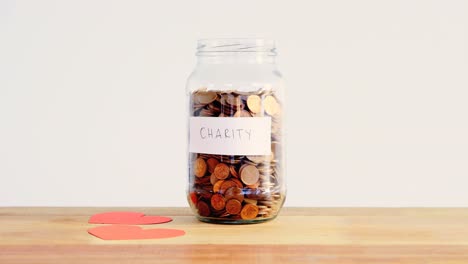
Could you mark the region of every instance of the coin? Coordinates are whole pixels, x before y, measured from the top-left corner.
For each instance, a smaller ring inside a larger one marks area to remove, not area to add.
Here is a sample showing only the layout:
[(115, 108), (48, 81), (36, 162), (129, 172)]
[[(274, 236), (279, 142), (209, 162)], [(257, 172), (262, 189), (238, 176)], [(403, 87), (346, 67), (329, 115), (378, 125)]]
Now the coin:
[(254, 199), (244, 198), (244, 202), (247, 203), (256, 205), (257, 204), (257, 200)]
[(212, 195), (212, 193), (208, 190), (206, 190), (202, 188), (196, 188), (196, 194), (200, 197), (207, 199), (210, 199)]
[(261, 209), (258, 213), (258, 215), (265, 216), (269, 215), (271, 212), (262, 210)]
[(190, 189), (189, 191), (188, 198), (187, 196), (188, 200), (192, 203), (191, 204), (195, 205), (196, 204), (198, 200), (198, 196), (197, 195), (193, 190), (194, 189)]
[(245, 194), (247, 198), (252, 199), (258, 200), (262, 199), (266, 199), (268, 196), (268, 194), (262, 192), (262, 190), (258, 189), (259, 188), (255, 189), (246, 188), (244, 191)]
[(259, 173), (258, 169), (255, 166), (251, 165), (246, 165), (242, 170), (240, 176), (243, 183), (247, 185), (251, 185), (256, 183), (259, 179), (260, 174)]
[(212, 110), (214, 112), (220, 112), (220, 104), (216, 102), (212, 102), (214, 103), (211, 103), (207, 105), (207, 109)]
[(245, 110), (239, 110), (235, 112), (234, 117), (252, 117), (252, 115), (250, 114), (251, 113)]
[(224, 155), (220, 157), (220, 162), (232, 164), (236, 164), (240, 163), (243, 157), (244, 156), (230, 156)]
[(224, 197), (220, 194), (214, 194), (211, 198), (211, 204), (214, 209), (219, 211), (220, 210), (224, 209), (225, 205), (225, 201)]
[(242, 208), (242, 206), (241, 202), (235, 199), (231, 199), (227, 201), (225, 206), (226, 212), (227, 212), (232, 215), (236, 215), (240, 213)]
[(242, 188), (243, 188), (243, 184), (238, 179), (234, 178), (232, 178), (231, 181), (235, 182), (237, 186), (237, 187)]
[(245, 164), (241, 165), (241, 167), (239, 169), (239, 174), (241, 175), (244, 168), (250, 164), (243, 163)]
[(218, 179), (222, 180), (226, 179), (229, 175), (229, 168), (226, 164), (222, 163), (218, 163), (220, 164), (217, 164), (213, 172)]
[(240, 215), (241, 213), (241, 218), (247, 220), (254, 219), (258, 214), (259, 209), (258, 208), (256, 205), (252, 204), (246, 204), (242, 209)]
[(220, 180), (213, 174), (211, 174), (210, 177), (210, 181), (211, 185), (213, 185), (218, 181)]
[(198, 201), (197, 205), (198, 213), (201, 216), (209, 216), (211, 213), (211, 211), (209, 207), (206, 203), (202, 201)]
[(224, 182), (224, 180), (218, 180), (213, 186), (213, 192), (218, 193), (220, 190), (221, 186)]
[(194, 101), (197, 103), (204, 104), (208, 104), (212, 102), (216, 99), (217, 95), (215, 92), (196, 92), (194, 96)]
[(233, 177), (237, 178), (239, 177), (235, 167), (236, 166), (232, 165), (230, 167), (230, 172)]
[(237, 185), (234, 181), (230, 180), (225, 180), (221, 185), (219, 191), (222, 195), (223, 194), (230, 188), (233, 187), (237, 187)]
[(196, 183), (201, 184), (205, 184), (209, 182), (210, 180), (210, 178), (208, 177), (202, 177), (198, 178), (198, 176), (195, 180)]
[(228, 189), (227, 189), (224, 195), (227, 200), (231, 199), (235, 199), (241, 202), (244, 200), (244, 195), (242, 189), (238, 187), (232, 187)]
[(266, 205), (266, 206), (270, 206), (274, 205), (274, 202), (272, 201), (261, 200), (260, 202), (259, 200), (259, 204)]
[(206, 117), (211, 117), (215, 115), (211, 110), (203, 108), (199, 113), (199, 116)]
[(207, 168), (206, 162), (202, 158), (198, 158), (195, 160), (194, 167), (194, 172), (195, 176), (199, 177), (203, 177), (205, 175)]
[(277, 114), (279, 111), (279, 106), (276, 100), (273, 96), (270, 95), (266, 97), (264, 101), (264, 105), (266, 113), (272, 116)]
[(209, 173), (213, 173), (216, 166), (219, 162), (217, 159), (213, 158), (209, 158), (206, 162), (208, 167), (208, 171)]
[(258, 164), (263, 162), (268, 159), (265, 158), (269, 156), (259, 155), (249, 155), (251, 156), (246, 156), (246, 158), (253, 162), (257, 164)]
[(251, 112), (255, 113), (259, 113), (261, 110), (261, 98), (257, 95), (249, 95), (247, 99), (247, 105)]
[(258, 180), (257, 182), (253, 184), (247, 185), (246, 186), (251, 189), (255, 189), (259, 187), (260, 183)]
[(227, 95), (225, 98), (226, 102), (230, 105), (233, 106), (237, 106), (241, 104), (241, 101), (239, 96), (233, 95)]

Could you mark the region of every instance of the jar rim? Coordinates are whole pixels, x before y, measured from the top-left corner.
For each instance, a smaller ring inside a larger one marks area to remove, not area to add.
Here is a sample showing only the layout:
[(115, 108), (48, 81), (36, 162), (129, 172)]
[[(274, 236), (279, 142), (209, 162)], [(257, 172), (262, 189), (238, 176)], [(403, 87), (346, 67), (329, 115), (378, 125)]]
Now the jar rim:
[(211, 54), (218, 53), (268, 53), (266, 54), (272, 56), (276, 55), (275, 41), (271, 39), (259, 38), (204, 38), (202, 39), (198, 39), (197, 44), (197, 55)]

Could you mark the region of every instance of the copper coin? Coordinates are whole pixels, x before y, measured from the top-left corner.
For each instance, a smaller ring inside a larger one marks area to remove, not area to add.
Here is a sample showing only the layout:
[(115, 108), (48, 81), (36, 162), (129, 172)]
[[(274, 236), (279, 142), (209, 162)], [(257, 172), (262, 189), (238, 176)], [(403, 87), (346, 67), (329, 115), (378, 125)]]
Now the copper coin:
[(198, 213), (201, 216), (207, 217), (208, 216), (211, 214), (211, 211), (209, 207), (206, 203), (202, 201), (198, 201), (197, 205)]
[(206, 162), (208, 167), (208, 171), (209, 173), (213, 173), (216, 166), (219, 162), (217, 159), (213, 158), (209, 158)]
[(223, 185), (224, 180), (219, 180), (214, 184), (213, 188), (213, 192), (218, 193), (220, 190), (222, 183)]
[(234, 165), (231, 165), (230, 168), (230, 172), (233, 177), (238, 178), (239, 176)]
[(211, 174), (210, 177), (210, 183), (213, 185), (215, 185), (216, 182), (220, 180), (217, 178), (216, 177), (214, 174)]
[(235, 199), (231, 199), (227, 201), (225, 207), (227, 212), (232, 215), (238, 215), (242, 208), (242, 206), (241, 202)]
[(247, 204), (242, 208), (241, 213), (241, 218), (246, 220), (255, 219), (258, 214), (259, 210), (257, 206), (253, 204)]
[(204, 184), (209, 182), (211, 180), (207, 177), (203, 177), (199, 178), (198, 177), (195, 179), (195, 183), (200, 184)]
[(210, 199), (212, 195), (212, 193), (208, 190), (202, 188), (199, 188), (196, 190), (196, 194), (206, 199)]
[(219, 211), (220, 210), (224, 209), (225, 205), (225, 198), (220, 194), (214, 194), (211, 198), (211, 204), (214, 209)]
[(235, 199), (241, 202), (244, 200), (244, 195), (242, 189), (238, 187), (232, 187), (228, 189), (227, 189), (224, 195), (227, 200), (234, 199)]
[(213, 172), (218, 179), (222, 180), (226, 179), (229, 175), (230, 171), (229, 172), (229, 168), (226, 164), (222, 163), (218, 163), (220, 164), (217, 164)]
[(194, 172), (195, 176), (199, 177), (203, 177), (205, 174), (207, 169), (207, 165), (203, 158), (197, 158), (194, 163)]
[(224, 194), (227, 190), (228, 189), (232, 187), (237, 187), (237, 185), (234, 181), (230, 180), (226, 180), (221, 184), (219, 192), (222, 194)]
[(232, 178), (231, 181), (235, 182), (237, 186), (237, 187), (242, 188), (243, 188), (243, 184), (238, 179), (234, 178)]
[(244, 184), (249, 185), (255, 184), (259, 179), (260, 175), (258, 170), (255, 166), (251, 165), (248, 165), (243, 168), (240, 174), (241, 179)]

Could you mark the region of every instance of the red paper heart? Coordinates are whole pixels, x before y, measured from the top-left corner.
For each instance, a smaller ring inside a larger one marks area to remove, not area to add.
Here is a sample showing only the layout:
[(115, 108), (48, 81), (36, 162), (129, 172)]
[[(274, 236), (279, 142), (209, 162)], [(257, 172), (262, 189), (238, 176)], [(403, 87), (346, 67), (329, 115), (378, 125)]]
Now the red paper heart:
[(168, 217), (158, 216), (146, 216), (145, 214), (138, 212), (108, 212), (106, 213), (101, 213), (93, 215), (89, 220), (89, 223), (94, 224), (125, 224), (132, 225), (132, 224), (136, 225), (157, 224), (164, 223), (172, 221), (172, 219)]
[(146, 239), (151, 239), (168, 238), (181, 236), (185, 234), (184, 230), (172, 229), (164, 229), (160, 228), (156, 229), (143, 229), (139, 226), (121, 225), (108, 225), (106, 226), (100, 226), (88, 229), (88, 233), (104, 240), (123, 240)]

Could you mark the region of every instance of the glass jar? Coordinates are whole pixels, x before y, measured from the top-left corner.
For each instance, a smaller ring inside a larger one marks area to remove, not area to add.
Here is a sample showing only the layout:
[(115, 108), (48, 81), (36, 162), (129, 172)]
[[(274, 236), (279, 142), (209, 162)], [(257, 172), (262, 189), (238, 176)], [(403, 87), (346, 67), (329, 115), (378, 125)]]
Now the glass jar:
[(283, 81), (275, 62), (276, 51), (274, 41), (261, 39), (204, 39), (198, 41), (198, 64), (186, 83), (189, 100), (189, 163), (188, 200), (193, 211), (199, 220), (204, 222), (238, 224), (262, 222), (276, 218), (285, 200), (283, 126)]

